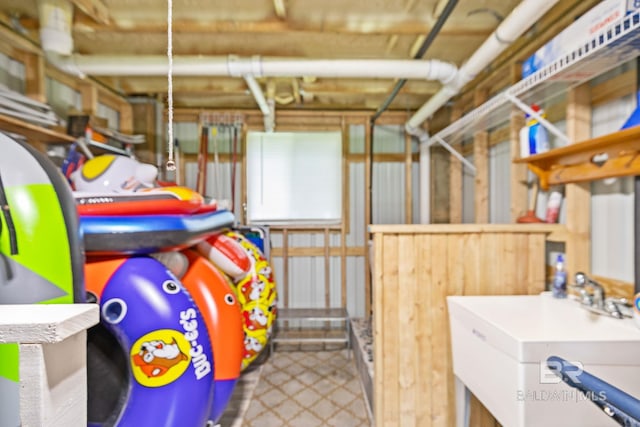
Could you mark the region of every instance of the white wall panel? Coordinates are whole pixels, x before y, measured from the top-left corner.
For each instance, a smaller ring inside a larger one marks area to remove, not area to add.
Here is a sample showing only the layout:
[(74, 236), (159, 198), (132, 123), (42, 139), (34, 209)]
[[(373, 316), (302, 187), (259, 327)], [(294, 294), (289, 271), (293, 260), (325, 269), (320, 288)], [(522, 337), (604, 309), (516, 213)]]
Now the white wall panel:
[(396, 162), (378, 162), (373, 165), (373, 173), (372, 184), (373, 188), (372, 205), (372, 224), (400, 224), (404, 223), (405, 213), (405, 207), (404, 203), (405, 193), (405, 172), (404, 163)]
[[(218, 169), (221, 183), (220, 187), (216, 187), (216, 174), (213, 172), (217, 169), (212, 161), (207, 164), (207, 175), (205, 195), (222, 201), (227, 200), (231, 201), (231, 174), (232, 164), (227, 162), (219, 164)], [(240, 221), (242, 217), (242, 204), (241, 193), (242, 181), (241, 164), (237, 163), (235, 173), (236, 179), (235, 198), (234, 196), (233, 210), (237, 220)], [(198, 168), (196, 162), (188, 162), (184, 165), (185, 169), (186, 186), (195, 189), (196, 185)]]
[(26, 79), (25, 74), (25, 68), (24, 64), (0, 52), (0, 85), (3, 85), (12, 90), (19, 93), (24, 94), (25, 92)]
[(419, 165), (417, 162), (413, 162), (412, 165), (412, 223), (417, 224), (420, 222), (420, 174)]
[[(596, 181), (592, 185), (591, 213), (592, 255), (591, 267), (594, 274), (630, 282), (634, 282), (634, 255), (633, 242), (634, 236), (633, 177), (626, 177), (617, 179)], [(592, 115), (592, 136), (599, 136), (617, 131), (635, 108), (635, 101), (631, 95), (595, 108)]]
[(360, 246), (365, 245), (365, 229), (364, 218), (365, 208), (364, 204), (365, 200), (365, 182), (364, 163), (351, 163), (349, 168), (350, 186), (349, 192), (350, 196), (349, 217), (350, 222), (349, 227), (349, 233), (347, 236), (347, 246)]
[[(463, 166), (462, 169), (463, 174), (462, 185), (462, 223), (475, 223), (475, 203), (474, 205), (475, 190), (474, 186), (475, 180), (475, 176), (469, 168)], [(474, 163), (474, 155), (469, 155), (464, 158), (472, 164)]]
[(510, 168), (511, 164), (510, 151), (510, 142), (506, 141), (490, 147), (489, 152), (489, 223), (511, 223), (510, 210)]
[(77, 111), (82, 111), (82, 98), (80, 93), (74, 89), (56, 80), (47, 77), (45, 80), (46, 94), (47, 102), (55, 113), (60, 117), (66, 120), (70, 109), (73, 109)]

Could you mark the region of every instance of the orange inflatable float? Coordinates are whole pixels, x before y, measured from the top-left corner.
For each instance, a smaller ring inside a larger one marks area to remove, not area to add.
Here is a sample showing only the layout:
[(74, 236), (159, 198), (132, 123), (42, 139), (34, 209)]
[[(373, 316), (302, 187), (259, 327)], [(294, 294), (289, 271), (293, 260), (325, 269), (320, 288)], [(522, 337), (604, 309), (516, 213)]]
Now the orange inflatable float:
[(276, 305), (277, 299), (275, 282), (270, 264), (259, 248), (241, 234), (233, 231), (229, 231), (213, 237), (198, 245), (198, 250), (223, 271), (234, 278), (235, 291), (242, 308), (244, 335), (244, 353), (242, 369), (246, 369), (258, 356), (264, 349), (271, 335), (273, 326), (277, 313)]

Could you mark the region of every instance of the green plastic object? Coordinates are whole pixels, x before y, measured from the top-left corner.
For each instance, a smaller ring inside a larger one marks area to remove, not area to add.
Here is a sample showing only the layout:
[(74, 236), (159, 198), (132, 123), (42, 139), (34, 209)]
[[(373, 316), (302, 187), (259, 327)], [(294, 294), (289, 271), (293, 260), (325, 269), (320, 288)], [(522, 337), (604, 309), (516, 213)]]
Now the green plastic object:
[[(39, 303), (46, 304), (84, 302), (83, 253), (75, 204), (69, 187), (62, 175), (47, 157), (30, 146), (14, 140), (0, 133), (0, 144), (2, 151), (0, 158), (0, 268), (0, 304), (26, 304)], [(20, 421), (17, 404), (19, 388), (19, 357), (17, 344), (1, 344), (0, 349), (0, 396), (0, 425), (18, 425)]]

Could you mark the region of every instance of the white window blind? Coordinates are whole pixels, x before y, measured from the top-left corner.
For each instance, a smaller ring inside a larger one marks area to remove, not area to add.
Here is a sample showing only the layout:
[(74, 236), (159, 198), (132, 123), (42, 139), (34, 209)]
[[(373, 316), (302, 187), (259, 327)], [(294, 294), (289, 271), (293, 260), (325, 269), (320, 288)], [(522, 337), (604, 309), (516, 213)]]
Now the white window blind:
[(341, 221), (342, 205), (342, 144), (340, 132), (249, 132), (247, 138), (247, 214), (249, 223), (337, 223)]

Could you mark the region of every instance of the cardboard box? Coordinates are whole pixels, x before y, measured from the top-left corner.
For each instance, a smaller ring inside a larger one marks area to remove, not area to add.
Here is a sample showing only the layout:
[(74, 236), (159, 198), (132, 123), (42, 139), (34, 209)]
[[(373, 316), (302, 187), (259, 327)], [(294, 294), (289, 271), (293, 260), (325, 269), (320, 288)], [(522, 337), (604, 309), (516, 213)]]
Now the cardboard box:
[(539, 49), (531, 56), (524, 61), (522, 69), (522, 77), (525, 78), (573, 51), (586, 42), (610, 24), (622, 18), (640, 7), (640, 0), (603, 0), (566, 28), (554, 38)]

